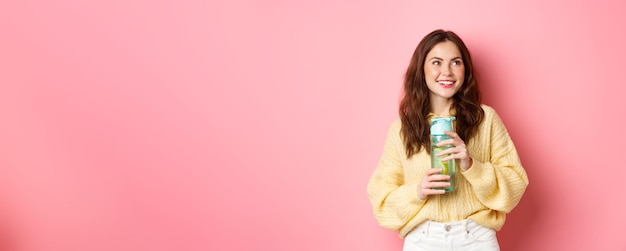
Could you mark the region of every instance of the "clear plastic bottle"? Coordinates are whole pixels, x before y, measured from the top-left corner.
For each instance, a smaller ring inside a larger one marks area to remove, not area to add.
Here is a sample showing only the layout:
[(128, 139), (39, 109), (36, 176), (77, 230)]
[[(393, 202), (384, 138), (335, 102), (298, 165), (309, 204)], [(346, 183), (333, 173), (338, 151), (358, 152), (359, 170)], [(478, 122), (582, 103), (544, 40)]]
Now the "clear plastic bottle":
[(436, 155), (440, 152), (444, 150), (452, 147), (452, 145), (440, 146), (436, 146), (437, 143), (444, 140), (450, 139), (450, 137), (443, 132), (446, 131), (454, 131), (452, 122), (456, 119), (453, 115), (449, 117), (440, 117), (432, 119), (430, 128), (431, 138), (431, 168), (440, 168), (443, 170), (440, 174), (449, 175), (450, 177), (449, 183), (450, 181), (451, 186), (446, 188), (438, 188), (443, 189), (447, 192), (455, 191), (456, 185), (456, 181), (457, 165), (454, 159), (446, 161), (441, 161), (442, 157), (443, 158), (447, 156), (443, 156), (437, 157)]

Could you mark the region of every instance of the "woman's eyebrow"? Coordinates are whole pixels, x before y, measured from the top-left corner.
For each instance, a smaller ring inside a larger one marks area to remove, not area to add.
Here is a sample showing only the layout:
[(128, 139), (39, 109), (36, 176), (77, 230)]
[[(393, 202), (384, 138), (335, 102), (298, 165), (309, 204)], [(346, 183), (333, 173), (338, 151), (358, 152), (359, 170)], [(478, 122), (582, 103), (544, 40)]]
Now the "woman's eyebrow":
[[(429, 59), (429, 61), (432, 60), (440, 60), (442, 61), (445, 60), (439, 57), (433, 57)], [(460, 56), (456, 56), (458, 57), (455, 57), (451, 59), (450, 60), (450, 61), (460, 59), (462, 60), (462, 57)]]

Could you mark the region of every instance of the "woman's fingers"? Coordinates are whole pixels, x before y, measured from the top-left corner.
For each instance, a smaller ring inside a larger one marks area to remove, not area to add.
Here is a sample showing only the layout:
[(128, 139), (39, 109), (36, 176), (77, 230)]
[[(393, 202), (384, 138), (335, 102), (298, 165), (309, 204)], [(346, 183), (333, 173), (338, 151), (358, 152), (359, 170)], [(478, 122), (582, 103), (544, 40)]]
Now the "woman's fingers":
[(420, 188), (418, 192), (418, 196), (423, 200), (429, 195), (444, 194), (445, 190), (439, 188), (445, 188), (451, 185), (448, 181), (451, 177), (448, 175), (444, 175), (440, 174), (443, 169), (437, 168), (432, 168), (427, 171), (427, 173), (420, 184)]

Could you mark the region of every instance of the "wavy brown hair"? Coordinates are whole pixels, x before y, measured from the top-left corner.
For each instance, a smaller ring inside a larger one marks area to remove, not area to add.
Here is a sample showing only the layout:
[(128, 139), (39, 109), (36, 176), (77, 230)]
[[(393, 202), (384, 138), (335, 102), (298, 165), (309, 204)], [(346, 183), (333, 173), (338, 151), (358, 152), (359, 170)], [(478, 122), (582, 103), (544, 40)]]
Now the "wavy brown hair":
[(403, 97), (400, 103), (399, 113), (402, 124), (401, 134), (404, 142), (408, 158), (424, 149), (430, 154), (430, 125), (427, 116), (431, 112), (430, 93), (425, 81), (424, 65), (428, 52), (437, 44), (446, 41), (452, 41), (460, 50), (465, 68), (465, 76), (463, 85), (453, 97), (453, 105), (456, 112), (455, 130), (459, 135), (466, 142), (474, 136), (484, 116), (484, 112), (480, 106), (481, 102), (480, 94), (469, 50), (459, 36), (452, 31), (436, 30), (423, 37), (415, 50), (405, 75), (403, 90)]

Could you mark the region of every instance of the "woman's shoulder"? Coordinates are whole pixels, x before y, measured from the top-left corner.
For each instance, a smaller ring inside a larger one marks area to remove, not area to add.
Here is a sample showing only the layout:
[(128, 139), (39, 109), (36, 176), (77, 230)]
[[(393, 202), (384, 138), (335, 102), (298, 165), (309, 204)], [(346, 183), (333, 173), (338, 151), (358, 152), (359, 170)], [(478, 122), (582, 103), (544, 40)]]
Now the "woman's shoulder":
[(481, 104), (481, 108), (483, 109), (485, 115), (484, 117), (490, 120), (494, 118), (498, 117), (498, 115), (496, 111), (493, 107), (490, 106), (485, 104)]
[(484, 117), (483, 121), (485, 121), (485, 124), (488, 124), (492, 126), (497, 125), (499, 125), (504, 126), (502, 121), (499, 115), (495, 109), (489, 105), (481, 104), (481, 106), (484, 112)]
[(486, 104), (481, 104), (481, 107), (485, 113), (486, 114), (491, 114), (496, 113), (494, 108)]
[(393, 120), (389, 128), (390, 131), (400, 131), (402, 127), (402, 122), (400, 118), (396, 118), (398, 119)]

